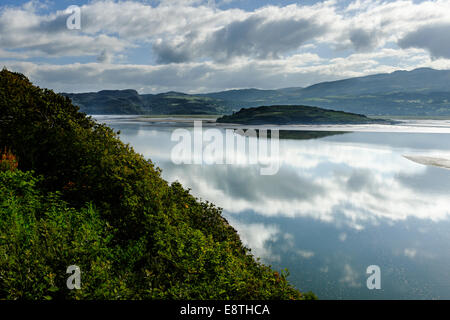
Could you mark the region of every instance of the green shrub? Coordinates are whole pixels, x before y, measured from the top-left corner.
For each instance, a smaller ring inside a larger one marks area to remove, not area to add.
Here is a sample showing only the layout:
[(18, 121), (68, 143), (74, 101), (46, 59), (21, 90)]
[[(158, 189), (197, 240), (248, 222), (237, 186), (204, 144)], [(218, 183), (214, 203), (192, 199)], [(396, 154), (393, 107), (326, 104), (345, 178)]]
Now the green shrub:
[[(61, 201), (58, 193), (43, 194), (35, 187), (39, 181), (30, 172), (24, 173), (20, 171), (5, 171), (0, 174), (0, 298), (15, 299), (21, 298), (32, 299), (84, 298), (121, 298), (120, 294), (130, 294), (126, 291), (115, 294), (108, 288), (121, 288), (120, 278), (113, 266), (113, 251), (108, 245), (110, 241), (105, 224), (99, 217), (98, 213), (91, 204), (79, 210), (69, 208), (65, 202)], [(67, 275), (66, 270), (69, 265), (77, 265), (82, 269), (83, 290), (68, 290), (66, 286)]]

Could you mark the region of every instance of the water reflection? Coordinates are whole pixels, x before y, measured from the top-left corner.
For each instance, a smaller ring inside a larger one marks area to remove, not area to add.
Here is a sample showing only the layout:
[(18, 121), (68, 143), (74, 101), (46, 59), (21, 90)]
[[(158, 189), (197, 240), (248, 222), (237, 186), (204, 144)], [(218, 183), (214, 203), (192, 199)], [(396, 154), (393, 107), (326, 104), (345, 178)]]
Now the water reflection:
[[(122, 130), (122, 139), (163, 168), (163, 177), (169, 181), (177, 180), (191, 189), (193, 194), (224, 208), (224, 214), (256, 256), (278, 268), (289, 268), (292, 280), (301, 290), (312, 290), (323, 298), (387, 298), (450, 298), (450, 274), (447, 269), (450, 262), (450, 196), (450, 170), (421, 165), (404, 158), (404, 154), (431, 155), (450, 158), (450, 134), (378, 133), (356, 132), (309, 140), (281, 140), (278, 158), (281, 167), (275, 176), (261, 176), (259, 165), (174, 165), (170, 159), (170, 152), (175, 143), (170, 140), (171, 128), (112, 123), (113, 128)], [(366, 286), (366, 267), (372, 264), (380, 265), (382, 272), (382, 290), (368, 290)]]
[[(170, 151), (174, 144), (170, 140), (171, 130), (165, 131), (151, 129), (138, 131), (133, 135), (127, 131), (123, 133), (137, 150), (153, 160), (163, 168), (164, 177), (170, 181), (178, 180), (184, 185), (188, 186), (200, 197), (211, 201), (224, 208), (226, 212), (236, 214), (250, 209), (264, 216), (309, 217), (328, 222), (344, 223), (360, 230), (368, 223), (378, 223), (380, 219), (403, 220), (409, 217), (414, 217), (436, 221), (447, 219), (450, 213), (450, 200), (448, 196), (450, 172), (437, 168), (429, 167), (412, 162), (402, 156), (404, 153), (425, 152), (432, 154), (438, 152), (442, 155), (450, 155), (450, 149), (432, 150), (391, 147), (388, 140), (382, 144), (367, 144), (359, 142), (360, 136), (368, 133), (348, 133), (344, 141), (324, 139), (316, 140), (281, 140), (278, 158), (281, 164), (278, 174), (271, 176), (260, 175), (259, 165), (175, 165), (170, 160)], [(350, 136), (356, 137), (358, 142), (348, 141)], [(443, 134), (441, 140), (447, 140), (448, 136)]]

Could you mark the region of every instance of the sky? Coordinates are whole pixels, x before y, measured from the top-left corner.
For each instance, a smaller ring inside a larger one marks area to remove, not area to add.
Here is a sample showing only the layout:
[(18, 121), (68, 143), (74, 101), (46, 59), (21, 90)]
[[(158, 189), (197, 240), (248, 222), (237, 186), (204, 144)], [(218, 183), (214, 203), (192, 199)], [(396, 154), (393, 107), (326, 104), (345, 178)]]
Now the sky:
[[(243, 88), (269, 89), (308, 86), (316, 83), (372, 74), (427, 67), (450, 70), (450, 0), (401, 1), (361, 0), (294, 1), (288, 0), (229, 0), (65, 1), (38, 0), (34, 1), (0, 0), (0, 67), (25, 74), (35, 84), (61, 92), (89, 92), (107, 89), (134, 89), (141, 93), (156, 93), (170, 91), (197, 93)], [(79, 11), (67, 10), (70, 6), (77, 6)]]

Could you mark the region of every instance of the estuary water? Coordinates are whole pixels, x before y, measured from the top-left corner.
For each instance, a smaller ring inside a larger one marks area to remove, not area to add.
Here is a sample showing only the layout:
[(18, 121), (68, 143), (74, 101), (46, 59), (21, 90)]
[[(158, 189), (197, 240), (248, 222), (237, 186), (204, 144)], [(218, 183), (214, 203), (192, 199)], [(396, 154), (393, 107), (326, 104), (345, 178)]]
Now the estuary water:
[[(289, 281), (302, 291), (312, 291), (322, 299), (450, 299), (450, 170), (439, 165), (450, 159), (450, 121), (410, 121), (390, 128), (385, 126), (321, 127), (292, 127), (282, 129), (334, 131), (309, 139), (291, 134), (280, 140), (276, 154), (277, 172), (271, 175), (261, 175), (261, 163), (206, 164), (182, 164), (173, 154), (178, 142), (173, 139), (175, 130), (181, 128), (193, 134), (192, 122), (169, 119), (143, 120), (135, 117), (111, 116), (96, 116), (98, 120), (121, 132), (120, 137), (162, 169), (163, 178), (170, 182), (178, 181), (194, 195), (222, 207), (224, 216), (238, 232), (243, 241), (261, 261), (279, 270), (289, 269)], [(380, 270), (380, 289), (369, 289), (367, 267), (375, 264)], [(201, 130), (205, 132), (213, 128), (225, 136), (226, 128), (205, 122)], [(192, 147), (194, 158), (205, 150)], [(225, 154), (232, 148), (224, 142)]]

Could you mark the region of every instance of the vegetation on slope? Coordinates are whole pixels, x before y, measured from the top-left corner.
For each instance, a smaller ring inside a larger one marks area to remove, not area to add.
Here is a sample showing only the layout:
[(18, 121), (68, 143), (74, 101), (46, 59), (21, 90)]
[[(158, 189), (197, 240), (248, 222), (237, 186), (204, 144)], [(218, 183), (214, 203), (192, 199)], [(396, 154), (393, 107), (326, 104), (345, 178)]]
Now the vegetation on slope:
[(127, 89), (129, 90), (103, 90), (98, 92), (84, 93), (63, 93), (63, 95), (68, 97), (72, 100), (73, 104), (78, 105), (83, 112), (90, 114), (130, 114), (134, 115), (143, 114), (163, 115), (206, 114), (218, 115), (230, 112), (230, 109), (222, 104), (221, 101), (207, 97), (186, 94), (175, 92), (170, 92), (158, 94), (145, 94), (141, 95), (135, 90)]
[[(169, 184), (161, 178), (160, 170), (151, 162), (120, 141), (114, 131), (79, 112), (69, 99), (51, 91), (33, 86), (25, 76), (5, 70), (0, 71), (0, 146), (4, 146), (0, 163), (0, 299), (297, 299), (314, 298), (314, 294), (302, 294), (288, 283), (284, 272), (279, 273), (257, 261), (242, 244), (236, 232), (221, 215), (221, 210), (208, 202), (200, 202), (178, 183)], [(79, 266), (82, 273), (80, 290), (68, 290), (66, 269), (70, 264)]]
[(218, 119), (217, 122), (222, 123), (251, 124), (251, 125), (274, 124), (284, 125), (287, 124), (354, 124), (377, 123), (388, 123), (388, 121), (368, 118), (363, 115), (330, 110), (306, 106), (283, 105), (281, 106), (264, 106), (253, 108), (242, 109), (238, 112), (231, 115), (226, 115)]

